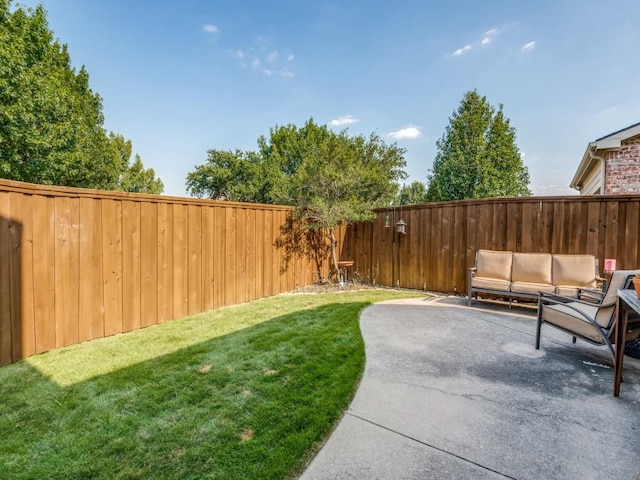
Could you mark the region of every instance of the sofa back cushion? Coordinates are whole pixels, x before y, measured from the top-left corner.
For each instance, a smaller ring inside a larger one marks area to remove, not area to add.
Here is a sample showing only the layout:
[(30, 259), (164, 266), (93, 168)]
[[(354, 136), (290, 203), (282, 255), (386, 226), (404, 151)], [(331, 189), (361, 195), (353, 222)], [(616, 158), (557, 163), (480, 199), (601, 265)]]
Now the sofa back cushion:
[(543, 284), (551, 284), (552, 258), (552, 254), (540, 253), (513, 253), (512, 277), (512, 281), (517, 282), (521, 282)]
[(590, 255), (562, 255), (558, 254), (553, 256), (552, 273), (553, 285), (587, 287), (595, 288), (597, 286), (596, 273), (596, 260), (594, 256)]
[(477, 269), (476, 276), (483, 277), (511, 281), (512, 259), (512, 252), (508, 251), (479, 250), (477, 253), (476, 262)]

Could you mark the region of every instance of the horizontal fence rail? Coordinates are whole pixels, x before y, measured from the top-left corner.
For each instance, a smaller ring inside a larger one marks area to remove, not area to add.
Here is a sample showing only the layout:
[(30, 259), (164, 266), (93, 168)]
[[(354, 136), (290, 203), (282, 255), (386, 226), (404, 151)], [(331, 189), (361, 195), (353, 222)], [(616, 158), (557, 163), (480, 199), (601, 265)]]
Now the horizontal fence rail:
[(54, 348), (137, 329), (219, 307), (237, 304), (306, 286), (326, 274), (327, 265), (300, 246), (300, 237), (291, 243), (290, 207), (213, 201), (43, 186), (0, 180), (0, 365)]
[[(640, 195), (606, 196), (535, 197), (448, 202), (379, 210), (373, 223), (359, 223), (343, 228), (341, 258), (354, 260), (354, 271), (365, 282), (391, 286), (445, 292), (467, 292), (467, 269), (473, 265), (477, 249), (507, 250), (519, 252), (540, 252), (595, 255), (602, 269), (605, 259), (615, 259), (617, 269), (640, 268), (640, 250), (637, 245), (640, 229)], [(407, 224), (407, 232), (404, 236), (397, 233), (396, 223), (401, 219)], [(387, 215), (389, 227), (385, 227)]]

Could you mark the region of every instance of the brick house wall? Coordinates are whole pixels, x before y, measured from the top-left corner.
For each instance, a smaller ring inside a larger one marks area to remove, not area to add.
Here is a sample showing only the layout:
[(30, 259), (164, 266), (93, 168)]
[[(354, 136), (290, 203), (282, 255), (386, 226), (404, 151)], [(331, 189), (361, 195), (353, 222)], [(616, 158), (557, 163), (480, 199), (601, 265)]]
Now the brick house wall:
[(605, 176), (605, 194), (640, 193), (640, 135), (639, 135), (623, 141), (619, 149), (606, 151)]

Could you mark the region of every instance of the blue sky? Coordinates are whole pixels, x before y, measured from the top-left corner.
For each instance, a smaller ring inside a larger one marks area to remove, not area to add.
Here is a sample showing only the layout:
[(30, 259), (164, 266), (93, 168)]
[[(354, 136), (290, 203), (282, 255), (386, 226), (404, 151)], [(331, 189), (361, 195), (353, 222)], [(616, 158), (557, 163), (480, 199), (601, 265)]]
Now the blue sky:
[(208, 149), (256, 150), (256, 139), (277, 125), (302, 124), (309, 118), (355, 135), (375, 133), (406, 148), (408, 181), (425, 181), (436, 153), (435, 140), (441, 137), (465, 92), (475, 88), (494, 105), (503, 104), (505, 114), (517, 130), (517, 142), (531, 177), (531, 187), (535, 195), (578, 193), (568, 187), (589, 141), (640, 121), (640, 0), (576, 0), (416, 1), (196, 0), (22, 0), (24, 6), (45, 5), (53, 35), (68, 46), (73, 65), (87, 67), (92, 88), (103, 97), (105, 127), (129, 138), (146, 166), (154, 168), (165, 184), (165, 194), (183, 196), (186, 174), (205, 161)]

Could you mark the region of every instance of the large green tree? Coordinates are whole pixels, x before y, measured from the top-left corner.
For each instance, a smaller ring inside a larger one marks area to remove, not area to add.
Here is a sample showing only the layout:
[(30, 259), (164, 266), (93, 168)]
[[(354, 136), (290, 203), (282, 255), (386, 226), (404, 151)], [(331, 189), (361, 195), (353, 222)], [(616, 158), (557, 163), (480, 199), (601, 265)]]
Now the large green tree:
[(221, 200), (261, 203), (277, 203), (271, 200), (272, 193), (267, 187), (267, 179), (266, 166), (257, 153), (253, 152), (244, 152), (240, 150), (229, 151), (210, 149), (205, 164), (197, 165), (194, 170), (188, 174), (186, 184), (189, 193), (200, 198), (204, 197)]
[(119, 158), (122, 165), (128, 165), (121, 173), (118, 180), (116, 189), (127, 192), (136, 193), (162, 194), (164, 186), (162, 180), (156, 177), (153, 168), (145, 169), (139, 155), (136, 153), (131, 164), (132, 152), (132, 144), (130, 140), (126, 140), (122, 135), (117, 135), (111, 132), (109, 138), (112, 147)]
[(425, 203), (427, 200), (427, 190), (425, 184), (419, 181), (415, 181), (408, 185), (403, 185), (398, 193), (397, 204), (402, 205), (409, 205)]
[(338, 268), (335, 248), (336, 242), (334, 230), (336, 226), (359, 221), (369, 221), (375, 218), (373, 208), (387, 205), (397, 192), (399, 180), (405, 177), (403, 150), (395, 145), (387, 146), (377, 135), (349, 137), (345, 130), (337, 134), (320, 135), (321, 142), (305, 156), (292, 178), (292, 197), (295, 201), (297, 217), (306, 221), (312, 226), (327, 232), (330, 242), (334, 269)]
[(485, 96), (481, 96), (474, 90), (465, 94), (458, 108), (450, 118), (444, 134), (436, 143), (437, 151), (429, 181), (427, 197), (431, 201), (443, 201), (476, 198), (519, 196), (530, 195), (528, 170), (522, 161), (520, 153), (515, 141), (515, 130), (504, 115), (502, 104), (496, 109), (490, 105)]
[[(127, 176), (130, 160), (118, 154), (118, 148), (103, 127), (102, 98), (89, 87), (89, 75), (83, 66), (77, 72), (71, 65), (67, 47), (55, 40), (48, 26), (46, 12), (41, 5), (32, 10), (21, 7), (12, 8), (11, 0), (0, 0), (0, 177), (34, 183), (122, 190), (121, 179)], [(154, 179), (149, 184), (156, 190), (163, 185)]]
[(510, 120), (503, 115), (503, 104), (499, 104), (498, 110), (494, 115), (487, 136), (487, 143), (485, 149), (485, 160), (482, 181), (477, 190), (476, 198), (523, 196), (532, 195), (529, 186), (529, 171), (522, 161), (522, 156), (516, 143), (516, 131), (510, 124)]
[(387, 145), (376, 135), (351, 137), (346, 130), (336, 133), (324, 125), (318, 125), (311, 118), (301, 127), (291, 125), (271, 127), (269, 137), (259, 137), (257, 152), (227, 151), (210, 150), (205, 164), (196, 167), (187, 177), (187, 189), (191, 194), (219, 199), (293, 205), (296, 217), (309, 227), (325, 233), (330, 241), (334, 268), (338, 271), (334, 232), (335, 226), (374, 219), (373, 208), (389, 204), (398, 190), (398, 182), (405, 177), (404, 150), (395, 144)]

